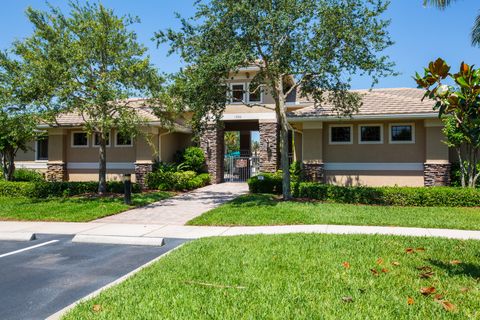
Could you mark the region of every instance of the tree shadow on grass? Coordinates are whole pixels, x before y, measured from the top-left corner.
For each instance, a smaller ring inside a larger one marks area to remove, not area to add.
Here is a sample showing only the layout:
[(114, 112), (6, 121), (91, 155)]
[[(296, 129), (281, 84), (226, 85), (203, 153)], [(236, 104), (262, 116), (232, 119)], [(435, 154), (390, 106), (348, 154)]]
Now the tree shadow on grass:
[(281, 200), (273, 195), (263, 194), (249, 194), (238, 197), (233, 200), (229, 202), (230, 205), (236, 207), (246, 207), (267, 206), (276, 206)]
[(427, 260), (433, 265), (446, 271), (448, 275), (453, 276), (458, 276), (465, 275), (476, 279), (480, 279), (480, 265), (472, 263), (466, 263), (462, 262), (458, 264), (451, 264), (450, 262), (446, 262), (434, 259)]

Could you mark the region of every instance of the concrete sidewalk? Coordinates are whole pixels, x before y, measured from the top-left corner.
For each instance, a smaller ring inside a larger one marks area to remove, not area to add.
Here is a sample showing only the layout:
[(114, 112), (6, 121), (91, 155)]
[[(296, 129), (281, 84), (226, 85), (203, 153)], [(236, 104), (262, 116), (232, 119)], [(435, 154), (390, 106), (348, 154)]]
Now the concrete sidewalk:
[(248, 185), (245, 183), (223, 183), (208, 186), (164, 200), (139, 208), (134, 209), (115, 215), (96, 220), (95, 222), (106, 223), (129, 224), (139, 224), (176, 225), (183, 225), (190, 220), (222, 204), (248, 192)]
[(156, 237), (171, 238), (194, 239), (213, 236), (227, 236), (261, 234), (313, 233), (334, 234), (378, 234), (391, 235), (414, 236), (441, 237), (455, 239), (473, 239), (480, 240), (480, 231), (445, 229), (396, 227), (332, 225), (288, 225), (284, 226), (232, 227), (186, 226), (176, 225), (97, 223), (98, 222), (80, 223), (32, 222), (0, 222), (0, 237), (6, 234), (26, 232), (53, 234), (74, 234), (93, 235), (139, 237)]

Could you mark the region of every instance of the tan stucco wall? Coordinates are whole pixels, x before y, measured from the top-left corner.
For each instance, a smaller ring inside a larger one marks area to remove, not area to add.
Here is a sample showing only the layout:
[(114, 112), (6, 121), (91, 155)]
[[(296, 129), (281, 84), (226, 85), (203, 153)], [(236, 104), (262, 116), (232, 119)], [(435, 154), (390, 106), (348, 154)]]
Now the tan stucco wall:
[(15, 161), (35, 161), (35, 142), (33, 141), (28, 144), (28, 149), (25, 153), (21, 150), (18, 151), (16, 157), (15, 156)]
[(302, 141), (302, 134), (298, 132), (294, 132), (294, 160), (297, 161), (302, 161), (302, 152), (303, 148)]
[(303, 161), (314, 160), (322, 161), (323, 159), (323, 129), (303, 129), (303, 154), (302, 158)]
[(326, 182), (337, 185), (358, 186), (413, 186), (423, 186), (424, 184), (423, 172), (415, 171), (404, 171), (400, 172), (384, 171), (368, 171), (370, 172), (360, 171), (353, 172), (345, 171), (326, 171)]
[(442, 127), (425, 127), (426, 135), (426, 162), (437, 163), (444, 163), (449, 162), (449, 153), (448, 146), (444, 143), (445, 137), (442, 132)]
[(192, 140), (192, 136), (190, 134), (176, 133), (169, 133), (161, 136), (161, 162), (171, 162), (174, 160), (174, 156), (177, 151), (180, 151), (193, 144)]
[[(98, 171), (92, 170), (69, 170), (68, 176), (70, 181), (78, 181), (82, 182), (89, 181), (98, 181)], [(107, 177), (107, 181), (122, 181), (124, 173), (131, 173), (132, 182), (135, 182), (135, 175), (133, 171), (128, 172), (128, 170), (108, 170)]]

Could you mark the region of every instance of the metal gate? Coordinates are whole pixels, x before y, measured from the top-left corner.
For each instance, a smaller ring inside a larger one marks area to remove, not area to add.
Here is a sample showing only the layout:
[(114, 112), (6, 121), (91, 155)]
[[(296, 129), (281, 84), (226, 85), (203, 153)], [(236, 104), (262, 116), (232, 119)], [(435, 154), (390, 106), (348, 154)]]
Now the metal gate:
[(246, 182), (249, 178), (258, 174), (259, 172), (259, 157), (224, 157), (224, 182)]

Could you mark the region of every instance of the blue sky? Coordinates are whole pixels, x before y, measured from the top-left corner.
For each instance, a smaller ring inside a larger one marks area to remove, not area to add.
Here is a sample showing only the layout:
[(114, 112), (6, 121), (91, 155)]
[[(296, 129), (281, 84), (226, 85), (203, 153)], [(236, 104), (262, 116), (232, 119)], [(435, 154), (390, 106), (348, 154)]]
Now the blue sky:
[[(414, 87), (415, 85), (411, 77), (416, 71), (420, 71), (429, 61), (438, 57), (443, 57), (449, 63), (455, 66), (462, 61), (472, 64), (479, 64), (480, 56), (480, 48), (474, 48), (470, 46), (470, 30), (476, 15), (480, 9), (480, 3), (476, 0), (466, 0), (460, 1), (444, 12), (433, 8), (424, 8), (422, 4), (423, 0), (393, 0), (386, 16), (393, 20), (389, 29), (393, 40), (397, 43), (386, 52), (396, 64), (396, 69), (402, 75), (382, 79), (376, 87)], [(142, 23), (132, 27), (137, 33), (140, 41), (148, 47), (153, 63), (163, 72), (174, 72), (182, 65), (177, 56), (167, 56), (168, 46), (164, 45), (157, 49), (156, 45), (150, 40), (156, 30), (179, 26), (174, 14), (176, 11), (184, 16), (192, 16), (194, 0), (135, 0), (103, 0), (103, 4), (114, 9), (118, 15), (129, 14), (140, 16)], [(0, 49), (6, 49), (12, 41), (27, 36), (32, 29), (24, 14), (25, 9), (29, 6), (42, 9), (46, 7), (44, 2), (31, 0), (16, 0), (14, 1), (3, 1), (0, 13)], [(368, 88), (370, 84), (370, 79), (357, 77), (352, 84), (354, 88)], [(66, 1), (50, 0), (51, 4), (65, 8)]]

